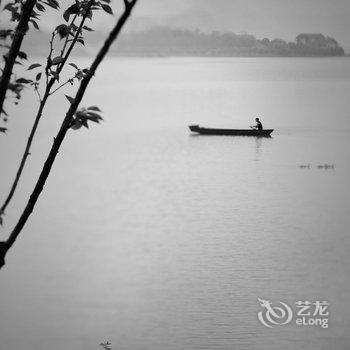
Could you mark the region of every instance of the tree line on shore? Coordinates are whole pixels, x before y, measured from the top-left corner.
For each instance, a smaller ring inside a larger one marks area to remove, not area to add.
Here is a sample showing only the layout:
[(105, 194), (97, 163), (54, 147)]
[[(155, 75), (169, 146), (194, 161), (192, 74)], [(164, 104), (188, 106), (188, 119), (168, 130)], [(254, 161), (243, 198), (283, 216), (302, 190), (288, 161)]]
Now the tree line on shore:
[(275, 39), (271, 40), (267, 38), (259, 39), (252, 35), (247, 34), (223, 33), (218, 32), (204, 33), (197, 30), (193, 30), (164, 27), (154, 27), (146, 30), (131, 32), (124, 34), (118, 45), (118, 54), (124, 55), (167, 56), (171, 55), (180, 56), (293, 56), (345, 56), (345, 51), (334, 38), (324, 36), (323, 34), (301, 34), (296, 37), (295, 41), (290, 42), (280, 39)]

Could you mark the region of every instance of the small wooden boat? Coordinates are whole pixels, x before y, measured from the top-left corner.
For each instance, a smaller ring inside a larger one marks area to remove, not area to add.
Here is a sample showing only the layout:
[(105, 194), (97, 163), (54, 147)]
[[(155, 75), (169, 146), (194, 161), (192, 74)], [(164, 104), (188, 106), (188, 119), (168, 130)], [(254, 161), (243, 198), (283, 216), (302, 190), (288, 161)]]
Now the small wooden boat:
[(270, 137), (271, 133), (275, 130), (271, 129), (262, 130), (250, 129), (227, 129), (211, 128), (207, 128), (201, 127), (198, 125), (190, 125), (189, 128), (191, 131), (199, 134), (208, 135), (215, 135), (236, 136), (245, 136), (266, 137)]

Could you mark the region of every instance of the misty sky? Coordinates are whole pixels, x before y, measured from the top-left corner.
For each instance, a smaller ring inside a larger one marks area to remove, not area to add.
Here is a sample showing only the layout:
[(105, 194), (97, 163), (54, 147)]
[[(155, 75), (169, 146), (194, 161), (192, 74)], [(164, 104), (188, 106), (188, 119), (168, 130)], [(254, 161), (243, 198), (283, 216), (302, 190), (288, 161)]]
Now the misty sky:
[(197, 27), (203, 30), (230, 30), (238, 33), (245, 32), (253, 34), (260, 38), (266, 36), (271, 38), (278, 37), (292, 41), (298, 33), (304, 32), (313, 33), (319, 32), (336, 37), (345, 47), (350, 48), (350, 0), (219, 0), (140, 0), (136, 13), (137, 17), (143, 17), (154, 22), (189, 27)]
[[(253, 34), (259, 38), (279, 38), (287, 40), (294, 40), (299, 33), (321, 33), (335, 37), (349, 52), (350, 48), (350, 0), (139, 0), (132, 19), (126, 28), (142, 29), (155, 25), (168, 25), (176, 27), (197, 28), (203, 31), (210, 31), (214, 30)], [(109, 30), (117, 18), (105, 14), (96, 16), (93, 26), (98, 29)], [(51, 31), (54, 24), (62, 23), (62, 18), (57, 16), (57, 11), (48, 11), (41, 22), (41, 27)], [(118, 12), (123, 0), (112, 0), (111, 5)], [(69, 6), (71, 1), (65, 0), (60, 3), (63, 9)]]

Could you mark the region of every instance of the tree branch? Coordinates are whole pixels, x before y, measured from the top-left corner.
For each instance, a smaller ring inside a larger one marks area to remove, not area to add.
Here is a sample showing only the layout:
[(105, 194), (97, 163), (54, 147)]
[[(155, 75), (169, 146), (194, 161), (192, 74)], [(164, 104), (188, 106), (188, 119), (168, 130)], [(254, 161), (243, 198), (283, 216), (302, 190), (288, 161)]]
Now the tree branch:
[[(49, 79), (49, 71), (51, 64), (51, 58), (53, 50), (53, 42), (56, 34), (55, 31), (52, 34), (50, 41), (50, 51), (47, 59), (47, 63), (45, 68), (46, 80), (46, 87), (44, 95), (42, 99), (40, 97), (40, 103), (38, 111), (36, 116), (23, 154), (14, 180), (11, 187), (10, 191), (0, 209), (0, 218), (5, 212), (8, 205), (12, 199), (17, 187), (25, 165), (28, 157), (30, 154), (30, 150), (37, 128), (43, 113), (44, 108), (48, 99), (50, 95), (51, 90), (56, 81), (56, 77), (62, 70), (77, 40), (80, 34), (80, 31), (83, 26), (89, 11), (93, 4), (95, 0), (90, 0), (87, 6), (79, 27), (73, 40), (64, 58), (64, 61), (59, 66), (56, 71), (56, 76), (54, 76)], [(39, 97), (40, 95), (38, 91)]]
[(22, 11), (21, 17), (17, 26), (11, 46), (7, 56), (5, 65), (0, 83), (0, 115), (2, 112), (3, 106), (10, 81), (14, 64), (18, 55), (24, 37), (28, 29), (28, 23), (30, 19), (32, 11), (36, 3), (36, 0), (27, 0), (23, 6)]
[(4, 265), (7, 252), (12, 247), (19, 235), (32, 212), (39, 197), (44, 187), (62, 143), (71, 125), (75, 113), (83, 97), (88, 86), (98, 67), (108, 52), (112, 44), (117, 38), (130, 15), (133, 8), (138, 0), (132, 0), (130, 1), (124, 0), (125, 8), (123, 13), (118, 20), (115, 26), (109, 35), (99, 52), (86, 75), (81, 82), (75, 97), (71, 104), (61, 125), (60, 129), (55, 138), (49, 154), (44, 164), (43, 168), (28, 202), (18, 222), (11, 233), (7, 241), (3, 242), (0, 242), (0, 268)]
[[(68, 34), (65, 40), (65, 42), (61, 51), (61, 58), (64, 54), (65, 50), (68, 43), (69, 38), (69, 34)], [(79, 14), (75, 14), (75, 15), (72, 20), (70, 24), (70, 28), (73, 25), (78, 15)]]
[(52, 95), (63, 87), (69, 83), (71, 83), (73, 86), (73, 79), (75, 78), (71, 78), (69, 79), (65, 82), (60, 85), (55, 89), (51, 92), (50, 93), (49, 95)]
[(53, 31), (51, 37), (50, 42), (49, 40), (50, 49), (45, 68), (46, 82), (46, 87), (48, 87), (49, 83), (49, 69), (51, 64), (51, 60), (53, 51), (53, 43), (56, 33), (56, 31)]

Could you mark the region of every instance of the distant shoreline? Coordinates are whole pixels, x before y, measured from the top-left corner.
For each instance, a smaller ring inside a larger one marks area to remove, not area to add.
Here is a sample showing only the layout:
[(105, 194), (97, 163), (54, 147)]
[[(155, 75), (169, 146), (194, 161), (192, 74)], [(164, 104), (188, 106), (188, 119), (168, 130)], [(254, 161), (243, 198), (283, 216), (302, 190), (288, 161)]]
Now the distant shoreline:
[(145, 31), (133, 32), (127, 33), (121, 37), (114, 49), (116, 55), (149, 56), (161, 57), (166, 56), (237, 57), (341, 57), (346, 56), (346, 52), (334, 38), (318, 33), (303, 33), (298, 35), (292, 43), (281, 39), (257, 39), (255, 36), (247, 34), (223, 33), (216, 32), (208, 33), (203, 33), (198, 30), (196, 31), (175, 28), (161, 27), (155, 27)]
[[(197, 31), (165, 27), (155, 27), (144, 31), (132, 32), (125, 32), (111, 49), (109, 55), (119, 57), (227, 57), (271, 57), (310, 58), (337, 57), (350, 57), (349, 47), (346, 52), (334, 38), (320, 34), (299, 34), (292, 43), (281, 39), (258, 39), (254, 36), (249, 34), (221, 33), (217, 32), (205, 33)], [(47, 52), (47, 44), (50, 39), (49, 33), (44, 31), (31, 31), (24, 43), (23, 48), (30, 56), (43, 54)], [(100, 32), (91, 32), (86, 41), (86, 46), (77, 46), (74, 51), (75, 56), (81, 57), (95, 55), (105, 38), (106, 33)]]
[[(192, 58), (190, 57), (197, 58), (311, 58), (309, 59), (316, 58), (350, 58), (349, 54), (341, 56), (318, 56), (314, 55), (314, 56), (291, 55), (287, 56), (279, 55), (215, 55), (193, 54), (171, 54), (167, 55), (155, 54), (142, 54), (122, 53), (114, 52), (109, 55), (110, 57), (131, 58)], [(83, 55), (77, 57), (84, 57)]]
[[(255, 56), (243, 55), (239, 56), (219, 55), (179, 55), (181, 54), (175, 55), (148, 55), (120, 53), (116, 51), (117, 52), (110, 52), (108, 56), (110, 58), (135, 58), (148, 59), (157, 58), (162, 59), (162, 58), (166, 59), (171, 58), (258, 58), (277, 58), (286, 59), (290, 58), (303, 59), (349, 59), (350, 55), (338, 56), (281, 56), (277, 55), (273, 56), (274, 55)], [(87, 58), (94, 57), (94, 53), (88, 53), (84, 54), (80, 52), (72, 55), (72, 57), (81, 58)]]

